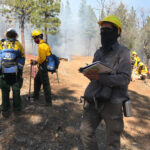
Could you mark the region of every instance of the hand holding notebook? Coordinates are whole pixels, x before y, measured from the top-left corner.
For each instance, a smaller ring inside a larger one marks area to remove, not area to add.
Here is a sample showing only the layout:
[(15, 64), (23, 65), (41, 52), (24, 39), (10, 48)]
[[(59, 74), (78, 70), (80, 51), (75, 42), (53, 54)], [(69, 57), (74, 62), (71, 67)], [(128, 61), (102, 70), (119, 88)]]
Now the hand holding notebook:
[(100, 61), (97, 61), (93, 63), (79, 69), (79, 72), (84, 74), (91, 73), (96, 73), (101, 74), (110, 73), (114, 70), (113, 69), (109, 67), (105, 64)]

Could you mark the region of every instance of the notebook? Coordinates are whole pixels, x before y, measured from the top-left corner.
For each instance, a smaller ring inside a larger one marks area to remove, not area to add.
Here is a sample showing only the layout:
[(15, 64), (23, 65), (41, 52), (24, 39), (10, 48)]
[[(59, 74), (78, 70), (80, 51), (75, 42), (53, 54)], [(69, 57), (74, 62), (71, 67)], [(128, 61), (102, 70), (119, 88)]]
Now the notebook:
[(101, 61), (97, 61), (95, 62), (94, 62), (91, 64), (84, 66), (86, 67), (79, 68), (79, 72), (84, 74), (92, 72), (97, 73), (103, 74), (106, 73), (110, 73), (114, 70), (102, 62)]

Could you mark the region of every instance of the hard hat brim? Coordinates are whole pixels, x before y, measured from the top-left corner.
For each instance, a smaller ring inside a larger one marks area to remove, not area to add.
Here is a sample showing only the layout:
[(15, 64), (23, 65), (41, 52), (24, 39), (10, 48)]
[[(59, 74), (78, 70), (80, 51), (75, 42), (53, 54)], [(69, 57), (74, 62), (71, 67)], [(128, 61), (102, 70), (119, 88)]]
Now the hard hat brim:
[(118, 34), (121, 34), (121, 28), (115, 24), (111, 22), (107, 21), (99, 21), (98, 23), (101, 27), (102, 25), (102, 24), (106, 22), (112, 24), (118, 28)]
[(104, 21), (98, 21), (98, 24), (101, 26), (103, 22)]

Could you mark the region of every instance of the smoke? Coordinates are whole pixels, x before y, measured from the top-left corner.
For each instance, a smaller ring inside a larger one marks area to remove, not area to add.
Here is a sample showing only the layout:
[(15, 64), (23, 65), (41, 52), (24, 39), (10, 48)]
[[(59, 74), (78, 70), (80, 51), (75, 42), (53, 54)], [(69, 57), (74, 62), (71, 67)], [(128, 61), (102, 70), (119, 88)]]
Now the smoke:
[(53, 53), (57, 54), (60, 57), (64, 57), (66, 58), (71, 56), (72, 55), (82, 55), (86, 56), (89, 55), (93, 55), (100, 44), (99, 29), (98, 25), (97, 24), (97, 18), (93, 24), (95, 23), (96, 27), (95, 26), (96, 30), (97, 33), (92, 37), (90, 41), (89, 40), (85, 35), (83, 32), (85, 30), (82, 25), (82, 21), (80, 17), (79, 16), (79, 6), (77, 11), (77, 8), (76, 11), (71, 11), (70, 7), (66, 5), (62, 7), (61, 14), (60, 13), (61, 25), (59, 31), (56, 35), (52, 36), (50, 34), (48, 42), (51, 45)]
[[(82, 55), (86, 56), (89, 55), (93, 55), (93, 54), (99, 46), (100, 41), (98, 24), (97, 27), (97, 33), (99, 34), (96, 34), (92, 37), (90, 41), (87, 39), (83, 33), (83, 29), (81, 25), (82, 23), (81, 18), (80, 20), (78, 10), (74, 11), (71, 11), (71, 9), (66, 5), (64, 5), (66, 6), (61, 8), (61, 12), (59, 17), (61, 20), (61, 25), (59, 28), (59, 32), (55, 35), (49, 35), (48, 38), (48, 43), (52, 49), (52, 53), (56, 54), (57, 56), (66, 58), (71, 59), (69, 58), (73, 55)], [(32, 31), (36, 28), (32, 27), (29, 23), (26, 23), (25, 26), (24, 34), (25, 40), (25, 50), (26, 54), (31, 54), (37, 56), (38, 54), (38, 49), (32, 38)], [(1, 39), (4, 38), (3, 35), (6, 30), (11, 27), (15, 28), (17, 32), (19, 35), (18, 39), (21, 43), (21, 31), (19, 22), (17, 20), (11, 24), (7, 22), (5, 18), (0, 16), (0, 18), (2, 21), (0, 28), (1, 33), (0, 36)], [(97, 24), (96, 20), (94, 24)], [(70, 12), (68, 13), (69, 10)]]
[[(38, 53), (37, 46), (34, 42), (32, 38), (32, 34), (31, 34), (33, 29), (31, 27), (29, 24), (25, 24), (24, 36), (25, 38), (25, 51), (27, 54), (31, 54), (37, 56)], [(18, 39), (16, 40), (19, 40), (21, 43), (21, 32), (19, 22), (17, 21), (8, 22), (4, 16), (0, 16), (1, 23), (0, 28), (0, 39), (4, 39), (5, 38), (4, 33), (8, 30), (6, 29), (13, 28), (17, 31), (18, 35)]]

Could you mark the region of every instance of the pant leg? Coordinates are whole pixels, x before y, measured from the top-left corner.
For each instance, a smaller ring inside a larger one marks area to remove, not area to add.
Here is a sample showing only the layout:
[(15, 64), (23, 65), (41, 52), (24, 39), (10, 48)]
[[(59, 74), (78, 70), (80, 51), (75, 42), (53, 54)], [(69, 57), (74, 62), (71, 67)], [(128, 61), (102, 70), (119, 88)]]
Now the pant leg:
[(141, 74), (141, 80), (146, 80), (147, 76), (146, 74)]
[(80, 134), (82, 141), (82, 142), (84, 146), (84, 150), (98, 150), (98, 145), (96, 139), (96, 129), (98, 126), (101, 120), (97, 111), (95, 108), (95, 105), (89, 105), (89, 107), (84, 109), (83, 116), (80, 128)]
[(131, 77), (132, 81), (135, 81), (137, 79), (136, 70), (138, 69), (134, 68), (133, 67)]
[(39, 97), (39, 94), (42, 82), (41, 83), (40, 73), (39, 69), (34, 80), (34, 97)]
[(2, 78), (3, 76), (0, 72), (0, 90), (2, 86)]
[(21, 111), (22, 107), (21, 104), (22, 102), (21, 101), (20, 90), (22, 86), (23, 82), (23, 80), (20, 76), (20, 79), (15, 82), (12, 86), (13, 96), (13, 105), (14, 111)]
[(45, 99), (47, 103), (51, 102), (52, 101), (51, 94), (50, 82), (49, 81), (48, 73), (47, 69), (45, 65), (43, 65), (42, 68), (39, 68), (40, 76), (43, 86), (44, 90)]
[(6, 111), (10, 110), (10, 106), (11, 108), (10, 104), (9, 95), (10, 89), (10, 85), (5, 81), (6, 80), (1, 78), (1, 82), (2, 96), (2, 101), (1, 110), (5, 112)]
[(120, 140), (121, 134), (123, 131), (123, 119), (122, 108), (122, 104), (110, 103), (106, 103), (104, 106), (103, 112), (102, 113), (102, 117), (103, 117), (106, 124), (107, 141), (108, 145), (108, 150), (120, 150)]

